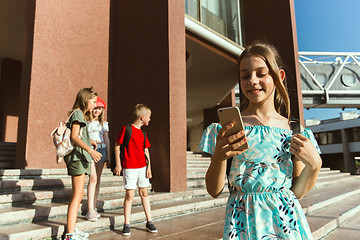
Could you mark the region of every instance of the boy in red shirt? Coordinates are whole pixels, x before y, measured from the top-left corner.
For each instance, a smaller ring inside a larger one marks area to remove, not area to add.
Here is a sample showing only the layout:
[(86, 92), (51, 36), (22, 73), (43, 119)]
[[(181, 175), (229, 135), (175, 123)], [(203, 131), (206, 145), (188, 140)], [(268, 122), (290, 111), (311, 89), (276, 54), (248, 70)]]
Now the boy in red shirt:
[[(121, 171), (123, 171), (124, 185), (125, 185), (126, 193), (124, 201), (124, 217), (125, 219), (122, 234), (126, 236), (130, 235), (130, 218), (132, 203), (135, 193), (135, 189), (139, 186), (139, 193), (147, 221), (146, 228), (148, 232), (156, 233), (157, 229), (153, 224), (151, 218), (151, 212), (147, 189), (150, 185), (149, 179), (152, 178), (150, 159), (149, 150), (147, 149), (151, 146), (146, 135), (144, 140), (144, 134), (141, 129), (142, 126), (148, 126), (149, 122), (150, 122), (151, 112), (150, 108), (143, 104), (138, 104), (135, 106), (134, 117), (134, 121), (132, 124), (131, 136), (128, 145), (124, 148), (123, 159), (120, 159), (120, 147), (123, 142), (126, 130), (126, 126), (123, 126), (117, 138), (114, 151), (115, 151), (116, 166), (113, 172), (117, 175), (120, 175)], [(146, 155), (148, 162), (146, 160), (145, 155)]]

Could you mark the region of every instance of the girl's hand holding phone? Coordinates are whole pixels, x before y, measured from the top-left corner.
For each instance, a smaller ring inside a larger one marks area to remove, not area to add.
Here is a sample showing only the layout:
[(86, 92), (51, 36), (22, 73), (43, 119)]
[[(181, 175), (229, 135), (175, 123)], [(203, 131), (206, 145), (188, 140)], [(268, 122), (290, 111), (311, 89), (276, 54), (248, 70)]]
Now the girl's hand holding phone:
[(232, 128), (234, 127), (234, 123), (229, 123), (231, 124), (228, 124), (219, 131), (216, 144), (215, 149), (213, 156), (217, 159), (221, 161), (227, 160), (229, 158), (238, 155), (247, 150), (247, 149), (240, 150), (242, 145), (243, 146), (247, 143), (247, 139), (246, 139), (244, 130), (241, 130), (241, 131), (227, 137), (226, 138), (226, 133)]

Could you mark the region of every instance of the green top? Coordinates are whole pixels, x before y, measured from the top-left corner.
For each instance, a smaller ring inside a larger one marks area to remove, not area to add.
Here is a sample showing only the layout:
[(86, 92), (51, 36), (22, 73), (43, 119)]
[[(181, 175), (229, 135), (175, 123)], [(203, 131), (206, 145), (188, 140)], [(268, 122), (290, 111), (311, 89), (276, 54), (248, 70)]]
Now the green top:
[[(88, 130), (86, 122), (84, 118), (83, 112), (80, 110), (76, 110), (70, 118), (67, 124), (66, 124), (68, 128), (72, 129), (72, 126), (74, 122), (76, 122), (80, 123), (80, 131), (81, 135), (80, 137), (83, 142), (89, 146), (92, 147)], [(90, 162), (92, 161), (92, 158), (89, 153), (85, 150), (78, 146), (75, 146), (75, 149), (69, 155), (65, 156), (65, 163), (68, 164), (74, 161), (78, 161), (80, 160)]]

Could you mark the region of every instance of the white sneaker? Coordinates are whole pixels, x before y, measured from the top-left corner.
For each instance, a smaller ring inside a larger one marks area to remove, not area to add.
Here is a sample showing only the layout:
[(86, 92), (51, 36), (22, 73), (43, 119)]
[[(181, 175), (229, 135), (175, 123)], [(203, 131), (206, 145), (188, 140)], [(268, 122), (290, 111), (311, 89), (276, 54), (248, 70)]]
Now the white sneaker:
[(88, 240), (88, 239), (87, 237), (83, 237), (76, 233), (71, 233), (73, 234), (66, 234), (65, 239), (66, 240)]
[(90, 209), (87, 211), (86, 218), (89, 222), (90, 221), (94, 222), (98, 220), (98, 216), (97, 218), (98, 213), (93, 209)]
[(77, 228), (75, 228), (75, 234), (83, 238), (83, 239), (87, 239), (89, 237), (89, 233), (84, 232)]
[(98, 212), (96, 207), (95, 209), (97, 219), (98, 218), (102, 217), (101, 216)]

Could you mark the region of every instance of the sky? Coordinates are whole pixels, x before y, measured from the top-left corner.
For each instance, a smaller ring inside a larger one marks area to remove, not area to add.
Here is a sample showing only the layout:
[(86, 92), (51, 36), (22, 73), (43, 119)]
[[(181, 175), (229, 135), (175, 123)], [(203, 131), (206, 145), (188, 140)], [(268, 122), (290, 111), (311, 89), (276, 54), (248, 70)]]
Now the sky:
[[(295, 6), (296, 26), (297, 30), (298, 44), (299, 51), (335, 52), (360, 52), (360, 19), (359, 14), (360, 4), (360, 0), (294, 0)], [(304, 109), (304, 119), (315, 118), (321, 120), (339, 117), (339, 112), (342, 112), (342, 109), (333, 109), (329, 108), (323, 109), (318, 108), (308, 110)], [(343, 111), (347, 112), (355, 111), (360, 113), (360, 110), (347, 108)]]

